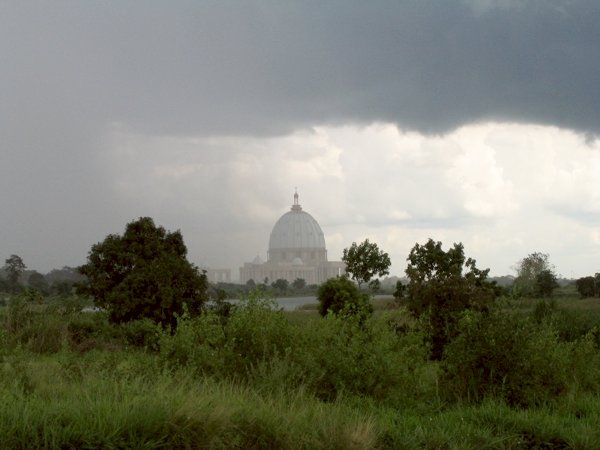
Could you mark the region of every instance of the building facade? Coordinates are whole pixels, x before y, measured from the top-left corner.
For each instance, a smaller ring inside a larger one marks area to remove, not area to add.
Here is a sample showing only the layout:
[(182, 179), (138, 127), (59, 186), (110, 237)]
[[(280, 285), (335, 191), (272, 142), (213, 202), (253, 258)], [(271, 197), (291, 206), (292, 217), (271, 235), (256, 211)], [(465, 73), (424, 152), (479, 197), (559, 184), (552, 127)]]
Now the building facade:
[(296, 191), (291, 210), (281, 216), (274, 226), (270, 236), (266, 263), (258, 256), (251, 262), (247, 262), (240, 269), (240, 282), (245, 283), (252, 279), (257, 283), (267, 282), (269, 284), (279, 279), (284, 279), (291, 283), (297, 279), (304, 279), (307, 284), (319, 284), (332, 277), (339, 276), (345, 272), (345, 264), (340, 261), (328, 261), (324, 235), (318, 222), (308, 213), (303, 210), (298, 200), (298, 195)]

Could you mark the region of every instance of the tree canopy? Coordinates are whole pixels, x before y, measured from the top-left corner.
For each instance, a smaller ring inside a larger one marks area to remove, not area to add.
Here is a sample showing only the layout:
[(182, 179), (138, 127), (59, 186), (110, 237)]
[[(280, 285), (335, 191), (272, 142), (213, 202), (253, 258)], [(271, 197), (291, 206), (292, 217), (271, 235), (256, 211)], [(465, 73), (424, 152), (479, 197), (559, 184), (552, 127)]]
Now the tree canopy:
[(148, 318), (165, 326), (176, 326), (176, 315), (183, 313), (185, 306), (192, 315), (198, 315), (207, 297), (208, 282), (204, 273), (200, 274), (197, 268), (186, 259), (187, 251), (180, 231), (168, 232), (162, 227), (157, 227), (151, 218), (143, 217), (128, 224), (123, 235), (110, 234), (103, 241), (92, 246), (87, 259), (87, 263), (79, 268), (80, 273), (87, 277), (87, 282), (80, 287), (79, 291), (94, 298), (96, 305), (108, 310), (111, 322), (119, 323), (144, 318)]
[(415, 244), (408, 257), (406, 272), (409, 282), (405, 289), (397, 289), (398, 295), (406, 293), (409, 310), (416, 316), (427, 314), (430, 326), (432, 351), (432, 358), (440, 359), (446, 344), (452, 336), (453, 330), (459, 313), (467, 309), (483, 310), (495, 296), (494, 285), (486, 280), (490, 269), (483, 270), (477, 269), (475, 259), (465, 257), (463, 243), (455, 244), (447, 251), (442, 250), (442, 243), (429, 239), (425, 245)]
[(372, 243), (366, 238), (362, 243), (358, 244), (354, 241), (350, 247), (343, 250), (342, 260), (346, 265), (346, 272), (358, 283), (359, 287), (364, 283), (370, 283), (374, 276), (383, 276), (389, 274), (389, 269), (391, 262), (388, 254), (379, 249), (376, 243)]
[[(554, 267), (549, 261), (549, 254), (538, 252), (534, 252), (524, 258), (517, 263), (516, 267), (517, 276), (514, 283), (514, 293), (518, 296), (523, 296), (546, 295), (550, 285), (552, 285), (551, 281), (549, 277), (551, 274), (556, 279), (554, 272)], [(543, 294), (539, 291), (541, 286)], [(538, 282), (538, 277), (542, 276)]]

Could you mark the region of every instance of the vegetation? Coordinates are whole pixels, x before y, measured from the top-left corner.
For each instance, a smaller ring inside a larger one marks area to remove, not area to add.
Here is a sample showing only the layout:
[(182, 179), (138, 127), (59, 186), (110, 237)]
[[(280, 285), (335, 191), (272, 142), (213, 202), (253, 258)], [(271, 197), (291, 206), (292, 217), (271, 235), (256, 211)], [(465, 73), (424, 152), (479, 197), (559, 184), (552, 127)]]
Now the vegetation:
[(590, 276), (579, 278), (576, 282), (576, 286), (577, 290), (582, 298), (591, 297), (600, 297), (600, 273), (596, 273), (595, 276)]
[(371, 288), (376, 290), (378, 285), (377, 280), (372, 280), (374, 276), (380, 276), (388, 275), (391, 262), (388, 254), (379, 249), (376, 243), (372, 243), (367, 239), (359, 244), (353, 242), (351, 247), (343, 250), (342, 260), (346, 265), (346, 271), (350, 276), (354, 280), (358, 283), (359, 289), (363, 283), (368, 283)]
[[(539, 286), (557, 280), (543, 270), (536, 275), (533, 295), (497, 298), (501, 292), (457, 243), (445, 252), (440, 241), (415, 245), (408, 258), (408, 284), (397, 284), (396, 302), (381, 301), (376, 304), (347, 277), (332, 278), (319, 287), (319, 310), (282, 311), (269, 298), (267, 282), (259, 284), (239, 302), (228, 303), (226, 290), (214, 285), (209, 292), (204, 278), (185, 259), (185, 248), (180, 233), (168, 233), (145, 218), (128, 225), (123, 236), (112, 236), (93, 247), (83, 271), (90, 282), (82, 292), (104, 287), (93, 300), (104, 309), (83, 313), (91, 298), (33, 288), (48, 286), (50, 278), (30, 274), (29, 284), (3, 296), (0, 308), (0, 435), (5, 448), (305, 448), (326, 449), (501, 448), (600, 448), (600, 304), (596, 298), (578, 299), (575, 285), (553, 289), (549, 298)], [(176, 269), (195, 276), (193, 285), (202, 301), (191, 300), (183, 286), (189, 277), (170, 272)], [(274, 280), (271, 291), (309, 288), (300, 281), (290, 284)], [(214, 302), (203, 301), (210, 294)]]
[[(212, 309), (197, 317), (182, 316), (173, 335), (148, 320), (113, 325), (107, 313), (80, 313), (76, 297), (36, 299), (23, 293), (11, 298), (8, 306), (0, 309), (0, 387), (4, 399), (0, 412), (0, 434), (9, 448), (361, 448), (598, 448), (600, 435), (596, 425), (600, 419), (600, 352), (596, 332), (600, 323), (600, 306), (595, 302), (562, 299), (498, 304), (485, 313), (469, 309), (460, 314), (456, 337), (448, 344), (441, 362), (428, 360), (427, 327), (403, 309), (383, 311), (360, 322), (351, 316), (334, 316), (297, 323), (257, 293), (232, 308), (227, 318)], [(580, 324), (577, 334), (566, 335), (560, 328), (569, 316), (565, 329)]]
[(558, 287), (557, 279), (553, 266), (549, 261), (549, 255), (541, 252), (535, 252), (530, 254), (517, 263), (516, 269), (517, 275), (513, 287), (514, 296), (550, 296), (555, 288)]
[(372, 311), (372, 306), (367, 295), (361, 292), (359, 288), (351, 281), (347, 277), (343, 276), (329, 279), (318, 287), (317, 297), (319, 304), (319, 312), (322, 317), (329, 313), (349, 315), (369, 315)]
[(18, 290), (19, 282), (19, 278), (23, 272), (27, 268), (22, 259), (22, 258), (14, 254), (5, 260), (4, 270), (7, 275), (8, 285), (10, 290), (14, 292)]
[[(408, 258), (409, 263), (406, 270), (409, 281), (406, 291), (407, 308), (417, 317), (423, 317), (427, 323), (430, 331), (432, 358), (438, 360), (442, 358), (445, 346), (458, 332), (456, 326), (461, 315), (466, 310), (485, 311), (496, 296), (495, 286), (486, 280), (489, 270), (478, 270), (474, 259), (465, 257), (463, 244), (456, 244), (446, 252), (442, 248), (442, 243), (429, 239), (425, 245), (416, 244), (411, 251)], [(397, 290), (396, 296), (402, 298), (405, 292), (401, 284)], [(464, 274), (463, 269), (467, 270)]]
[(144, 318), (148, 318), (165, 326), (176, 327), (176, 316), (182, 314), (185, 308), (193, 315), (198, 315), (207, 297), (207, 281), (205, 275), (199, 273), (197, 268), (186, 260), (187, 251), (180, 232), (167, 232), (164, 228), (155, 226), (151, 218), (145, 217), (132, 222), (127, 225), (123, 236), (109, 234), (103, 242), (94, 245), (89, 253), (87, 264), (80, 267), (80, 273), (87, 277), (88, 282), (80, 287), (79, 293), (93, 297), (96, 305), (108, 311), (110, 320), (116, 324)]

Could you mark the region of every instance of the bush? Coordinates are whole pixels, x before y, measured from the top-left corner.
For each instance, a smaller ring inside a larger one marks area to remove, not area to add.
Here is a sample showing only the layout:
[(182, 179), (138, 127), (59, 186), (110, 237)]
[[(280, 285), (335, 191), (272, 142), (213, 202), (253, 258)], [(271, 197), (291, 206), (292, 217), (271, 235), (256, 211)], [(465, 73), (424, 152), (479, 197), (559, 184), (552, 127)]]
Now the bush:
[(590, 366), (581, 366), (586, 359), (576, 356), (583, 351), (589, 353), (590, 338), (585, 339), (589, 342), (583, 345), (579, 342), (572, 343), (560, 342), (555, 330), (548, 321), (538, 325), (534, 321), (522, 316), (495, 310), (487, 314), (473, 311), (464, 312), (458, 325), (459, 334), (447, 347), (441, 364), (442, 372), (440, 383), (443, 392), (449, 397), (467, 401), (478, 402), (488, 396), (500, 398), (515, 406), (530, 406), (546, 402), (563, 394), (568, 390), (570, 381), (582, 376), (581, 372), (590, 370)]
[(160, 344), (162, 358), (167, 364), (181, 366), (191, 366), (200, 373), (238, 378), (245, 378), (249, 370), (260, 362), (285, 353), (291, 345), (291, 328), (282, 311), (275, 310), (275, 302), (260, 297), (257, 293), (252, 293), (249, 298), (234, 306), (225, 321), (217, 312), (209, 311), (197, 318), (184, 317), (179, 320), (177, 329), (173, 336), (163, 334)]
[(334, 400), (342, 394), (371, 396), (395, 404), (405, 402), (419, 391), (415, 381), (421, 379), (421, 372), (426, 366), (427, 349), (423, 343), (423, 336), (406, 325), (401, 333), (397, 333), (398, 312), (387, 313), (380, 318), (363, 319), (359, 316), (337, 316), (331, 313), (323, 319), (299, 326), (291, 325), (282, 311), (274, 310), (272, 301), (255, 297), (235, 306), (226, 322), (212, 311), (197, 318), (182, 317), (174, 334), (161, 333), (160, 354), (162, 362), (170, 367), (187, 367), (197, 373), (240, 381), (270, 392), (275, 389), (287, 390), (300, 388), (324, 400)]
[(134, 321), (122, 325), (121, 328), (125, 342), (129, 345), (150, 350), (158, 350), (161, 333), (160, 330), (155, 323), (148, 319), (144, 319), (140, 320)]
[(330, 314), (321, 321), (314, 321), (299, 330), (300, 338), (292, 357), (296, 365), (302, 368), (304, 375), (303, 381), (306, 387), (318, 397), (324, 400), (334, 400), (341, 394), (368, 396), (394, 404), (402, 403), (414, 397), (420, 391), (415, 381), (421, 379), (422, 372), (425, 368), (428, 349), (423, 343), (423, 336), (412, 329), (399, 335), (395, 331), (393, 316), (396, 312), (385, 314), (379, 318), (371, 318), (363, 322), (359, 318), (340, 317)]
[(361, 293), (357, 286), (345, 276), (340, 277), (331, 278), (324, 283), (319, 287), (317, 295), (319, 303), (319, 312), (321, 316), (325, 316), (330, 312), (334, 314), (357, 315), (367, 316), (374, 310), (369, 301), (368, 295)]

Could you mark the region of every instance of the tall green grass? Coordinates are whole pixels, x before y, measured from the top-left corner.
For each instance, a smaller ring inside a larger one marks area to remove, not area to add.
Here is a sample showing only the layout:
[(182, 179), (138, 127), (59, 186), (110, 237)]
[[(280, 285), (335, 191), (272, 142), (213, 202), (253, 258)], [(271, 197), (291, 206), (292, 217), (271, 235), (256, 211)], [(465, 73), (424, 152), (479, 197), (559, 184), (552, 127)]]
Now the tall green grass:
[(80, 363), (65, 355), (32, 359), (26, 354), (20, 354), (4, 362), (2, 369), (0, 420), (0, 434), (4, 448), (372, 448), (376, 440), (374, 426), (370, 418), (352, 409), (322, 403), (299, 392), (274, 391), (267, 397), (240, 385), (193, 377), (188, 371), (158, 372), (149, 361), (140, 362), (139, 356), (123, 353), (112, 362), (105, 360), (101, 366), (91, 357)]
[(402, 310), (380, 310), (365, 322), (331, 316), (320, 318), (303, 311), (288, 313), (271, 308), (269, 301), (255, 298), (234, 307), (227, 317), (211, 311), (195, 319), (183, 317), (175, 333), (145, 321), (119, 326), (109, 324), (103, 314), (82, 314), (73, 309), (20, 302), (0, 308), (0, 447), (5, 448), (427, 448), (600, 448), (600, 351), (595, 332), (600, 305), (575, 299), (503, 305), (489, 314), (465, 315), (442, 363), (428, 361), (423, 327)]

